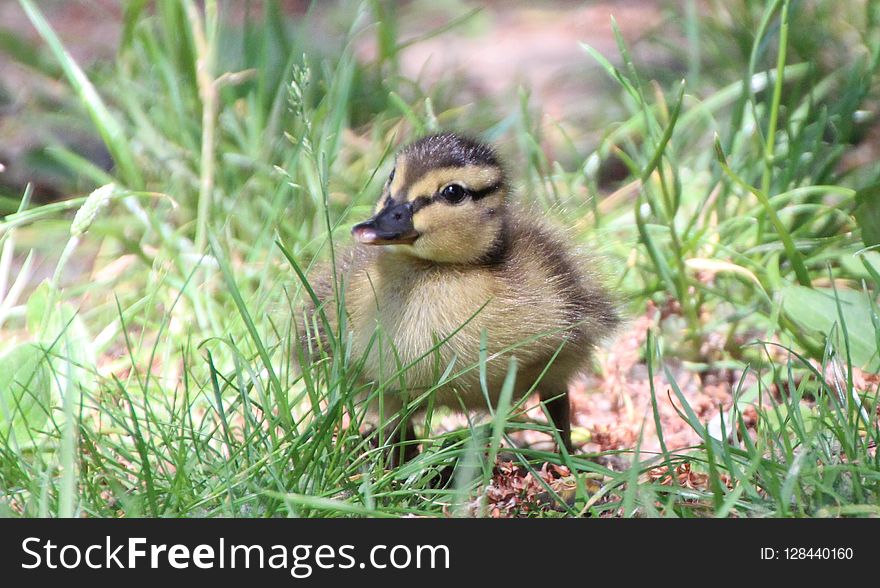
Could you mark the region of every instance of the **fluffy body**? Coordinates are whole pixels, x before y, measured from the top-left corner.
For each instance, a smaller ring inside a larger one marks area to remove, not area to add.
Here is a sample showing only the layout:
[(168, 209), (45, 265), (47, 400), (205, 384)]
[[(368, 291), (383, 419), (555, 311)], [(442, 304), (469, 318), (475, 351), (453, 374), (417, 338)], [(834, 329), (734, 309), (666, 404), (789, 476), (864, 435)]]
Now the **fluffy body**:
[[(394, 381), (393, 388), (399, 388), (398, 366), (412, 365), (402, 376), (410, 399), (430, 388), (454, 359), (453, 374), (463, 373), (435, 391), (435, 404), (478, 409), (487, 408), (479, 380), (478, 365), (482, 333), (485, 329), (488, 352), (487, 385), (490, 401), (495, 404), (507, 371), (510, 354), (517, 358), (516, 392), (519, 397), (530, 389), (547, 365), (551, 364), (538, 387), (545, 399), (565, 392), (569, 379), (588, 364), (594, 344), (607, 335), (616, 321), (615, 309), (582, 255), (572, 257), (558, 233), (523, 212), (507, 212), (508, 249), (489, 264), (453, 264), (428, 261), (396, 250), (399, 246), (356, 246), (337, 258), (338, 279), (345, 296), (348, 328), (353, 334), (353, 357), (367, 357), (361, 377), (368, 382)], [(336, 323), (333, 283), (325, 277), (314, 284), (335, 329)], [(393, 411), (403, 399), (387, 395), (383, 402)]]
[[(618, 320), (614, 305), (593, 269), (594, 261), (568, 244), (564, 236), (540, 220), (538, 214), (508, 204), (505, 175), (490, 147), (450, 134), (425, 138), (403, 150), (378, 202), (374, 218), (354, 228), (357, 239), (374, 243), (352, 247), (336, 256), (336, 280), (343, 295), (347, 329), (351, 334), (353, 357), (365, 359), (361, 377), (365, 383), (385, 383), (382, 403), (389, 414), (431, 388), (435, 404), (486, 410), (486, 398), (481, 387), (479, 363), (482, 333), (487, 343), (486, 386), (490, 403), (496, 405), (512, 355), (517, 359), (516, 399), (536, 386), (543, 400), (556, 399), (551, 413), (567, 444), (569, 425), (567, 388), (572, 376), (587, 366), (594, 346), (611, 332)], [(334, 330), (338, 324), (332, 271), (325, 267), (312, 284)], [(454, 361), (451, 377), (438, 387), (438, 379)]]

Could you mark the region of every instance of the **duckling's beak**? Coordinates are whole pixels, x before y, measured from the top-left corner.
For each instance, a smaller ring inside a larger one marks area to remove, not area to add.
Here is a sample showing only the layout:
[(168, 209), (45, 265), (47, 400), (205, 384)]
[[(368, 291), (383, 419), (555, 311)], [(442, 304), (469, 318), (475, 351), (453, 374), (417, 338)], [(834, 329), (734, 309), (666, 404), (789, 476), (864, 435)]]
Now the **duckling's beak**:
[(407, 202), (387, 207), (370, 219), (356, 225), (352, 229), (352, 234), (359, 243), (371, 245), (411, 244), (419, 237), (419, 233), (413, 227), (413, 212), (412, 203)]

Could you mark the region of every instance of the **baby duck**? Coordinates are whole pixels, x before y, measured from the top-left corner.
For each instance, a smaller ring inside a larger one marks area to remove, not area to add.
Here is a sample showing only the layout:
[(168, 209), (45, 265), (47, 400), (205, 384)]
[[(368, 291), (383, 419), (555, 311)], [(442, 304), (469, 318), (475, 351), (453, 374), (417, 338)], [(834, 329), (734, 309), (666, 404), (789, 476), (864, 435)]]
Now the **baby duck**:
[[(485, 382), (489, 402), (496, 407), (512, 354), (517, 359), (514, 402), (529, 392), (535, 384), (566, 449), (572, 451), (568, 391), (569, 380), (586, 366), (595, 345), (612, 331), (619, 319), (613, 301), (590, 268), (591, 260), (574, 252), (565, 239), (532, 214), (508, 202), (509, 183), (494, 149), (470, 138), (447, 132), (422, 138), (400, 150), (371, 218), (354, 226), (351, 232), (359, 245), (336, 257), (338, 288), (334, 288), (332, 272), (325, 272), (311, 284), (332, 328), (338, 328), (334, 292), (343, 293), (347, 329), (351, 334), (353, 357), (365, 359), (360, 376), (365, 383), (386, 382), (382, 399), (385, 414), (395, 414), (406, 402), (433, 388), (434, 404), (487, 410), (479, 365), (482, 333), (488, 346)], [(438, 383), (439, 376), (452, 363), (455, 377)], [(398, 432), (413, 440), (412, 426), (404, 425)], [(414, 456), (412, 444), (404, 459)]]

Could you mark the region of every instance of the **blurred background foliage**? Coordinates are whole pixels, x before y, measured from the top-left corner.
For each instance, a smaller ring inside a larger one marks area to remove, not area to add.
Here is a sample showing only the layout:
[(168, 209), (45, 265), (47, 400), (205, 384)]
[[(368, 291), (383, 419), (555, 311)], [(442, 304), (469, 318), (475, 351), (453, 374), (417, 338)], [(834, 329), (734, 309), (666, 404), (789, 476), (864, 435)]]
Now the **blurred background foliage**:
[[(0, 379), (20, 365), (35, 389), (10, 387), (4, 406), (2, 487), (15, 490), (3, 507), (29, 514), (75, 513), (223, 514), (336, 511), (305, 496), (336, 497), (355, 511), (436, 512), (449, 496), (440, 492), (427, 507), (419, 502), (429, 473), (467, 449), (463, 437), (443, 437), (424, 460), (338, 498), (353, 478), (382, 461), (341, 435), (343, 412), (322, 408), (327, 398), (350, 398), (354, 384), (346, 361), (299, 375), (292, 363), (292, 321), (301, 285), (292, 270), (329, 257), (329, 244), (346, 244), (350, 222), (368, 213), (397, 145), (441, 127), (465, 131), (496, 143), (515, 171), (518, 196), (539, 202), (579, 245), (598, 251), (632, 321), (587, 381), (586, 389), (607, 394), (627, 432), (609, 451), (632, 450), (643, 414), (653, 406), (655, 459), (620, 469), (584, 459), (565, 466), (607, 476), (598, 502), (579, 489), (583, 507), (592, 513), (655, 514), (657, 500), (676, 515), (691, 512), (693, 496), (656, 479), (637, 488), (631, 476), (697, 459), (711, 480), (695, 494), (717, 514), (814, 514), (836, 505), (868, 505), (877, 497), (876, 402), (880, 323), (876, 305), (880, 276), (880, 184), (877, 68), (880, 61), (880, 5), (875, 2), (708, 0), (615, 2), (299, 1), (98, 0), (74, 2), (21, 0), (0, 5), (0, 351)], [(701, 450), (685, 458), (669, 453), (662, 431), (676, 428), (657, 409), (653, 373), (661, 374), (685, 403), (705, 402), (705, 413), (671, 413)], [(755, 444), (709, 429), (724, 421), (756, 433)], [(614, 355), (632, 343), (636, 354), (613, 386)], [(597, 439), (599, 426), (585, 408), (579, 416), (584, 439)], [(748, 407), (758, 407), (763, 428), (745, 422)], [(827, 468), (827, 461), (862, 464), (854, 470)], [(721, 386), (720, 397), (700, 397), (709, 386)], [(793, 483), (787, 475), (795, 459), (802, 469)], [(171, 431), (175, 425), (189, 432), (187, 443)], [(309, 466), (297, 455), (324, 455)]]

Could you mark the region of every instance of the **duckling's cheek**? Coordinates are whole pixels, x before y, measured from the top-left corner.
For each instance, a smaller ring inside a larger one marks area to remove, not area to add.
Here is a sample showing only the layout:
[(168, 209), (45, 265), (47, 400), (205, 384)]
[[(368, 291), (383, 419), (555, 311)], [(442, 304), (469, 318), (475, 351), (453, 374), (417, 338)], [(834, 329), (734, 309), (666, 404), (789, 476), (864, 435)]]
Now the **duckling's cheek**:
[(433, 223), (421, 217), (417, 214), (413, 221), (413, 227), (419, 236), (412, 245), (413, 249), (424, 250), (430, 247), (436, 235), (436, 228)]
[(413, 227), (420, 235), (424, 235), (430, 232), (432, 222), (429, 221), (430, 215), (425, 213), (427, 211), (423, 211), (420, 213), (416, 213), (413, 218)]

